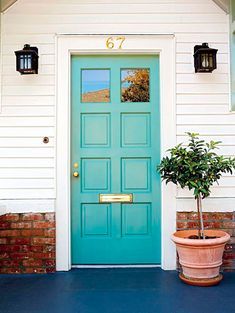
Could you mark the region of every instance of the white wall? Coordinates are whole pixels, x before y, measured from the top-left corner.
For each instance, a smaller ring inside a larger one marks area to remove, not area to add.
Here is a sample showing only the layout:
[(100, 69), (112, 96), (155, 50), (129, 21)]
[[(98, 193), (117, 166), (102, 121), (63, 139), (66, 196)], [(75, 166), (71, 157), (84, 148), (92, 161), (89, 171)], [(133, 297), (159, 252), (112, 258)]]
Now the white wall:
[[(55, 98), (55, 64), (56, 60), (55, 53), (56, 33), (83, 34), (168, 33), (176, 33), (176, 65), (177, 139), (179, 143), (185, 139), (184, 132), (189, 131), (199, 132), (206, 139), (223, 140), (222, 154), (235, 155), (235, 115), (229, 112), (229, 49), (228, 16), (211, 0), (49, 0), (18, 0), (2, 17), (3, 22), (2, 37), (3, 41), (2, 102), (2, 110), (0, 116), (0, 199), (7, 199), (2, 206), (12, 210), (31, 210), (31, 200), (34, 199), (33, 210), (45, 203), (46, 207), (53, 209), (55, 194), (55, 137), (56, 133), (55, 116), (56, 107)], [(15, 71), (15, 60), (14, 51), (22, 48), (25, 43), (38, 46), (40, 57), (39, 75), (21, 76)], [(195, 74), (193, 64), (193, 46), (207, 41), (213, 48), (218, 48), (218, 69), (211, 74)], [(212, 199), (207, 201), (206, 207), (212, 207), (217, 210), (233, 210), (233, 199), (235, 195), (235, 176), (222, 178), (220, 187), (216, 186), (213, 189)], [(178, 190), (178, 209), (192, 208), (189, 192)], [(46, 145), (42, 143), (43, 136), (50, 136), (50, 143)], [(24, 204), (20, 209), (17, 199), (21, 199)], [(215, 208), (213, 197), (219, 198)]]

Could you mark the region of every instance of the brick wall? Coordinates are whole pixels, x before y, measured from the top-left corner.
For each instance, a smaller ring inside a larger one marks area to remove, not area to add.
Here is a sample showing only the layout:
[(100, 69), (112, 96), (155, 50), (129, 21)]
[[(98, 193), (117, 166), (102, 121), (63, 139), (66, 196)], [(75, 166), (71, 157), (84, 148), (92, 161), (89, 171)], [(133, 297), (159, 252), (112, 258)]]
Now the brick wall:
[[(203, 215), (205, 229), (218, 229), (223, 230), (230, 234), (231, 238), (230, 242), (226, 245), (223, 260), (223, 270), (228, 271), (235, 271), (235, 212), (222, 213), (212, 212), (204, 212)], [(197, 217), (197, 213), (193, 212), (177, 212), (177, 230), (194, 229), (198, 228)]]
[(55, 271), (55, 213), (30, 213), (24, 214), (7, 214), (0, 216), (0, 273), (47, 273)]

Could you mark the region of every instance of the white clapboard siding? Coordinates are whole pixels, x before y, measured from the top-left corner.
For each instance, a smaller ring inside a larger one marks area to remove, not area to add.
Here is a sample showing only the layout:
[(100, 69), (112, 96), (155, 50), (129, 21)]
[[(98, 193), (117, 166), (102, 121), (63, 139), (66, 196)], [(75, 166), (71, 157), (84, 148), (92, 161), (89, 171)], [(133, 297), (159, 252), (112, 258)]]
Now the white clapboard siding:
[[(28, 137), (20, 135), (18, 137), (16, 136), (12, 136), (1, 138), (0, 136), (0, 147), (5, 148), (17, 148), (19, 149), (31, 147), (31, 148), (38, 147), (36, 148), (45, 146), (45, 145), (43, 142), (43, 135), (47, 134), (47, 133), (44, 129), (44, 134), (41, 134), (41, 136), (34, 136)], [(50, 137), (49, 138), (49, 142), (50, 143), (46, 144), (47, 147), (54, 147), (54, 138)], [(32, 154), (27, 155), (30, 157), (31, 155)], [(16, 157), (18, 155), (17, 153)]]
[(55, 112), (55, 110), (54, 106), (27, 106), (21, 105), (23, 106), (2, 106), (2, 111), (1, 115), (2, 117), (15, 116), (54, 116)]
[[(208, 142), (212, 140), (218, 142), (218, 141), (222, 141), (222, 143), (220, 143), (218, 147), (221, 148), (224, 146), (230, 146), (234, 147), (235, 145), (235, 134), (227, 136), (218, 135), (202, 136), (201, 136), (203, 140), (207, 141)], [(177, 138), (177, 143), (186, 142), (187, 142), (188, 138), (187, 138), (186, 134), (182, 135), (178, 135)]]
[[(39, 20), (37, 13), (35, 13), (25, 16), (24, 21), (19, 18), (22, 16), (16, 14), (9, 16), (5, 24), (4, 31), (8, 30), (7, 26), (12, 28), (14, 24), (14, 19), (18, 17), (19, 19), (18, 23), (19, 27), (25, 27), (27, 32), (30, 32), (31, 29), (35, 29), (38, 24), (46, 25), (51, 25), (60, 24), (60, 21), (63, 21), (63, 25), (72, 25), (70, 26), (85, 24), (95, 24), (99, 23), (106, 24), (129, 24), (138, 23), (142, 17), (143, 17), (141, 13), (137, 14), (133, 11), (132, 13), (128, 14), (122, 15), (117, 12), (109, 15), (100, 13), (95, 14), (95, 17), (93, 14), (67, 15), (58, 14), (54, 15), (45, 14), (41, 15)], [(203, 32), (206, 32), (206, 27), (203, 28), (202, 25), (206, 25), (210, 27), (215, 26), (218, 30), (220, 32), (224, 30), (225, 32), (225, 16), (221, 14), (202, 14), (204, 15), (196, 14), (180, 14), (158, 13), (153, 12), (148, 15), (148, 20), (145, 20), (145, 24), (149, 23), (154, 24), (172, 24), (177, 25), (192, 24), (192, 18), (194, 21), (193, 26), (198, 25)], [(26, 23), (31, 25), (30, 29), (25, 26)], [(184, 33), (188, 31), (187, 29), (184, 29)], [(47, 28), (46, 32), (49, 30)]]
[[(6, 43), (2, 48), (2, 52), (3, 56), (6, 55), (12, 55), (14, 51), (23, 49), (21, 44), (10, 44)], [(51, 54), (53, 55), (55, 52), (55, 44), (53, 43), (51, 44), (40, 44), (38, 47), (40, 51), (40, 54), (44, 55)], [(15, 17), (13, 17), (13, 20), (9, 23), (14, 24), (15, 20)], [(35, 17), (33, 17), (32, 22), (33, 23), (35, 23)], [(25, 17), (24, 20), (21, 22), (24, 23), (26, 22)], [(9, 15), (8, 19), (10, 17)], [(20, 23), (20, 21), (17, 22)]]
[[(212, 75), (208, 73), (208, 74), (199, 75), (195, 75), (195, 73), (191, 74), (189, 73), (188, 75), (187, 73), (183, 74), (178, 74), (177, 77), (176, 83), (179, 84), (223, 84), (228, 84), (229, 82), (229, 76), (226, 72), (226, 74), (220, 73), (218, 74), (214, 72), (214, 74)], [(190, 56), (191, 58), (191, 53)]]
[[(176, 69), (177, 73), (181, 74), (192, 73), (190, 74), (195, 74), (194, 68), (192, 63), (190, 64), (186, 63), (188, 64), (177, 63), (176, 65)], [(221, 63), (217, 65), (217, 69), (213, 72), (216, 74), (227, 74), (229, 69), (228, 64), (221, 64)], [(201, 75), (199, 74), (198, 74), (196, 75)]]
[(188, 105), (178, 104), (176, 108), (177, 112), (177, 114), (181, 115), (186, 114), (184, 115), (199, 114), (203, 114), (204, 116), (209, 115), (211, 115), (212, 110), (213, 110), (213, 114), (227, 114), (228, 110), (228, 108), (227, 104), (204, 104), (204, 103), (200, 105), (196, 105), (190, 104), (192, 105), (186, 104)]
[(55, 100), (54, 96), (47, 96), (43, 95), (39, 97), (37, 96), (33, 96), (28, 94), (24, 96), (16, 95), (18, 94), (14, 94), (12, 95), (7, 95), (2, 97), (2, 101), (3, 105), (10, 106), (23, 106), (21, 105), (28, 106), (39, 106), (37, 105), (44, 106), (54, 106), (55, 102)]
[(36, 178), (38, 179), (29, 179), (19, 178), (21, 179), (13, 178), (15, 179), (9, 178), (4, 178), (0, 179), (0, 189), (2, 189), (2, 190), (11, 188), (16, 189), (22, 189), (22, 184), (25, 188), (29, 189), (48, 188), (54, 188), (54, 179)]
[(198, 133), (202, 135), (212, 135), (223, 136), (225, 135), (230, 136), (230, 135), (235, 133), (235, 125), (217, 125), (216, 123), (213, 125), (190, 125), (192, 124), (184, 125), (177, 125), (177, 133), (178, 135), (182, 135), (189, 131), (192, 132)]
[(43, 178), (48, 179), (53, 179), (54, 177), (54, 170), (50, 168), (0, 168), (0, 175), (1, 179), (9, 178), (12, 179), (24, 179), (29, 178), (30, 180), (33, 176), (34, 178), (35, 179), (39, 179)]
[[(75, 34), (108, 34), (112, 33), (125, 34), (147, 34), (168, 33), (175, 34), (176, 54), (176, 84), (177, 142), (185, 141), (187, 131), (199, 132), (205, 140), (223, 140), (220, 153), (231, 155), (235, 153), (235, 115), (229, 112), (229, 73), (228, 16), (211, 0), (49, 0), (18, 0), (2, 17), (2, 53), (3, 57), (2, 78), (2, 105), (0, 117), (0, 178), (4, 187), (0, 189), (0, 198), (9, 199), (50, 199), (55, 198), (55, 181), (56, 103), (56, 58), (55, 54), (56, 48), (55, 35), (60, 33)], [(15, 60), (14, 51), (21, 49), (26, 42), (39, 47), (39, 75), (22, 76), (15, 72)], [(195, 74), (192, 57), (194, 45), (208, 42), (210, 46), (218, 49), (218, 67), (212, 74)], [(235, 191), (235, 178), (226, 176), (221, 183), (221, 187), (213, 187), (213, 197), (234, 197)], [(178, 191), (178, 196), (181, 200), (193, 196), (184, 191)], [(43, 142), (43, 136), (48, 136), (50, 140), (46, 146)], [(4, 186), (4, 178), (8, 180)]]
[[(55, 65), (40, 65), (39, 63), (39, 74), (42, 75), (54, 75), (55, 73)], [(14, 75), (16, 71), (15, 66), (14, 64), (10, 65), (4, 65), (2, 71), (3, 74), (6, 75)], [(33, 77), (32, 79), (34, 79)], [(15, 61), (14, 62), (15, 64)]]
[[(20, 127), (10, 126), (10, 125), (6, 127), (0, 127), (0, 138), (3, 137), (7, 138), (10, 137), (22, 138), (22, 137), (26, 138), (41, 137), (43, 138), (45, 136), (49, 137), (53, 137), (55, 135), (55, 131), (54, 127), (45, 127), (47, 126), (39, 127), (23, 127), (25, 126)], [(9, 118), (5, 118), (6, 120)]]
[(37, 158), (39, 157), (46, 158), (50, 157), (51, 159), (54, 155), (54, 151), (53, 147), (47, 147), (45, 144), (45, 147), (39, 147), (41, 148), (33, 147), (35, 148), (29, 147), (31, 148), (26, 148), (24, 147), (20, 149), (18, 148), (11, 148), (7, 147), (3, 148), (0, 148), (0, 159), (8, 157), (9, 158), (15, 158), (15, 156), (20, 157), (26, 158), (30, 155), (33, 158)]
[(31, 78), (30, 80), (29, 76), (31, 75), (23, 75), (25, 76), (15, 74), (13, 75), (12, 75), (7, 74), (2, 76), (2, 81), (5, 86), (12, 86), (16, 85), (19, 86), (23, 86), (27, 85), (30, 86), (35, 85), (35, 86), (39, 85), (46, 86), (44, 85), (50, 86), (48, 85), (54, 86), (55, 82), (55, 79), (53, 75), (42, 75), (34, 77), (34, 79)]
[(214, 112), (210, 115), (208, 116), (203, 114), (203, 112), (202, 110), (201, 114), (197, 115), (196, 114), (192, 115), (193, 114), (182, 115), (178, 115), (177, 118), (177, 123), (180, 125), (234, 125), (235, 127), (235, 115), (233, 114), (223, 114), (225, 115), (220, 114), (220, 117), (218, 121), (217, 117), (218, 115), (213, 114)]
[[(27, 188), (17, 189), (9, 188), (11, 189), (6, 189), (0, 190), (1, 199), (5, 199), (3, 200), (10, 199), (54, 199), (55, 197), (55, 188), (43, 188), (31, 189)], [(24, 206), (22, 206), (21, 211), (22, 212), (23, 211), (24, 213)], [(11, 211), (11, 210), (10, 206), (9, 209), (7, 212)], [(32, 208), (31, 212), (33, 210)]]
[(54, 162), (53, 157), (49, 158), (44, 158), (40, 157), (36, 158), (32, 158), (31, 156), (29, 157), (21, 158), (17, 157), (11, 158), (1, 158), (0, 161), (0, 168), (8, 167), (9, 168), (50, 168), (54, 166)]
[[(177, 94), (176, 96), (176, 100), (177, 104), (193, 104), (197, 105), (204, 104), (229, 104), (229, 94), (203, 94), (205, 93), (199, 94), (187, 94), (181, 93), (183, 94)], [(229, 111), (230, 110), (226, 111), (229, 112)]]
[[(218, 198), (234, 198), (234, 186), (230, 187), (227, 186), (223, 186), (219, 185), (219, 186), (211, 188), (211, 197)], [(178, 188), (177, 197), (182, 198), (193, 198), (193, 193), (185, 189), (183, 190)], [(226, 199), (223, 200), (226, 201)], [(218, 209), (219, 211), (219, 208)]]
[[(178, 53), (193, 53), (193, 51), (194, 43), (187, 43), (176, 42), (177, 52)], [(212, 44), (213, 44), (213, 48), (219, 49), (220, 53), (228, 53), (229, 49), (228, 42), (226, 43), (221, 43), (217, 41), (212, 43), (211, 40), (208, 41)], [(208, 36), (208, 39), (210, 39), (209, 37), (211, 36)], [(206, 25), (205, 26), (206, 28)]]
[(35, 14), (36, 11), (39, 14), (48, 14), (49, 11), (51, 15), (55, 15), (63, 13), (65, 15), (97, 14), (111, 14), (115, 13), (122, 14), (132, 13), (133, 12), (143, 14), (150, 14), (153, 12), (175, 14), (191, 14), (192, 12), (200, 14), (204, 14), (204, 12), (208, 12), (216, 14), (222, 12), (217, 5), (211, 5), (210, 1), (205, 1), (205, 3), (197, 3), (197, 1), (186, 4), (179, 1), (172, 5), (172, 3), (165, 3), (161, 1), (156, 1), (153, 3), (137, 3), (129, 1), (121, 4), (117, 2), (115, 3), (111, 2), (107, 5), (105, 5), (101, 2), (94, 5), (88, 1), (84, 2), (79, 1), (72, 5), (69, 0), (67, 3), (59, 4), (55, 2), (49, 1), (45, 1), (27, 2), (21, 1), (21, 5), (19, 4), (13, 7), (11, 13), (18, 12), (18, 8), (22, 10), (28, 14)]

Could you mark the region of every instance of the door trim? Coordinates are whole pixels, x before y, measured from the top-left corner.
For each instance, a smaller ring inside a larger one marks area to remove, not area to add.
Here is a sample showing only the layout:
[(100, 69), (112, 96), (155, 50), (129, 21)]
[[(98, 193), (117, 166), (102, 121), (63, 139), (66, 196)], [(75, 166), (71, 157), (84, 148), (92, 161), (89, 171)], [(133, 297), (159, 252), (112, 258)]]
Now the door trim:
[[(70, 70), (71, 55), (106, 54), (112, 55), (121, 54), (152, 54), (150, 55), (158, 54), (160, 57), (160, 109), (161, 113), (160, 117), (161, 121), (161, 156), (164, 156), (166, 150), (176, 143), (175, 90), (175, 37), (172, 35), (127, 35), (123, 49), (119, 50), (111, 50), (105, 49), (105, 42), (110, 35), (58, 35), (56, 39), (57, 43), (57, 86), (56, 97), (57, 109), (56, 113), (57, 123), (56, 133), (57, 142), (56, 147), (57, 153), (56, 178), (56, 262), (58, 271), (66, 271), (71, 269), (71, 247), (70, 202), (70, 107), (70, 79), (71, 75)], [(176, 254), (174, 246), (171, 240), (171, 234), (176, 230), (176, 189), (173, 184), (166, 187), (165, 183), (162, 183), (161, 234), (162, 255), (161, 260), (161, 267), (165, 270), (175, 269), (176, 265)]]

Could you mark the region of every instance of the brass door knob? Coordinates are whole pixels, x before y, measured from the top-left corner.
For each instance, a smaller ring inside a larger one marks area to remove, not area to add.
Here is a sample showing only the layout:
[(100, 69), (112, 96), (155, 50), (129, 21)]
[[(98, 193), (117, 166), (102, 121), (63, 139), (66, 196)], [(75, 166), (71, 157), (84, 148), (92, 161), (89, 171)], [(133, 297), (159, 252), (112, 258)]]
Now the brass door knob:
[(76, 170), (73, 174), (74, 177), (79, 177), (79, 174)]

